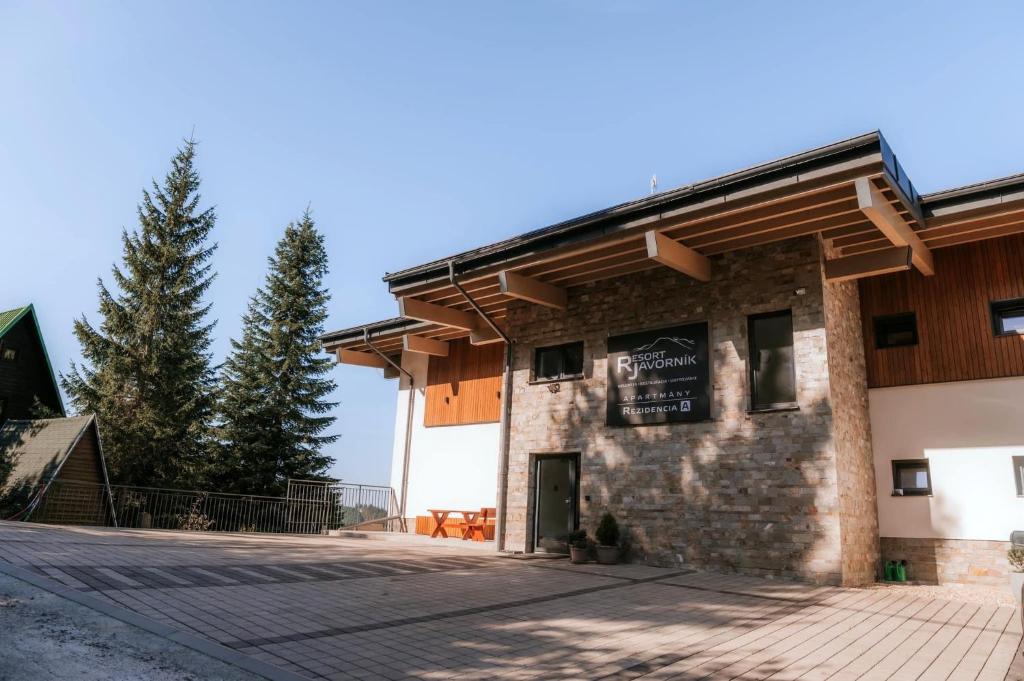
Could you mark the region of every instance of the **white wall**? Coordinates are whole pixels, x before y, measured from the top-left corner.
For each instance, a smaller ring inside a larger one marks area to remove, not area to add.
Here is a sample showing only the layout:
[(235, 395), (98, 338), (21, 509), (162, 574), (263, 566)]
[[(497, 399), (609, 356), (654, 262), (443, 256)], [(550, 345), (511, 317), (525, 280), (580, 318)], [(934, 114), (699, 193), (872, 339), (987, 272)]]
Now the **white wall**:
[[(1024, 377), (875, 389), (869, 390), (869, 397), (881, 536), (1007, 541), (1012, 530), (1024, 530), (1024, 498), (1017, 498), (1011, 456), (1024, 454)], [(928, 458), (934, 494), (930, 497), (892, 497), (892, 459)]]
[[(492, 423), (455, 426), (424, 427), (425, 397), (428, 357), (422, 354), (404, 352), (401, 365), (414, 376), (416, 388), (406, 516), (428, 515), (427, 508), (472, 509), (496, 506), (499, 433), (500, 424)], [(408, 406), (408, 379), (402, 375), (399, 385), (391, 475), (391, 485), (400, 499), (401, 494), (406, 421)]]

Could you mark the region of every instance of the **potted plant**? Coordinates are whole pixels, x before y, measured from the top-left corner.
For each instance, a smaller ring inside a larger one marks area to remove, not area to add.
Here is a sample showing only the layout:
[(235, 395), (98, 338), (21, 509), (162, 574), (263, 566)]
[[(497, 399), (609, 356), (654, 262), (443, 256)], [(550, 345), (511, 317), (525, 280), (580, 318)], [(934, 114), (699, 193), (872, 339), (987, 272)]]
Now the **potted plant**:
[(586, 531), (581, 529), (570, 533), (568, 538), (570, 551), (570, 562), (574, 564), (581, 564), (589, 561), (589, 544)]
[(611, 512), (605, 512), (601, 519), (595, 534), (597, 542), (596, 550), (598, 564), (611, 565), (618, 563), (620, 530), (617, 521)]
[(1010, 586), (1018, 605), (1022, 605), (1024, 586), (1024, 547), (1013, 547), (1008, 552), (1008, 560), (1012, 569), (1010, 576)]

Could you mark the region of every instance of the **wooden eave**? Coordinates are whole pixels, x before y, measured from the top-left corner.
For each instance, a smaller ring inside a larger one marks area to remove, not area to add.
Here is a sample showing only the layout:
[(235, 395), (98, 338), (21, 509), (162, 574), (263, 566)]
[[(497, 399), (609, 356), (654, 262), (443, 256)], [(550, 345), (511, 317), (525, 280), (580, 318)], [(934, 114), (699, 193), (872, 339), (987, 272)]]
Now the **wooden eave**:
[[(502, 326), (513, 298), (503, 293), (498, 274), (505, 271), (564, 289), (665, 266), (650, 257), (645, 236), (651, 229), (704, 256), (713, 256), (803, 236), (818, 235), (828, 243), (831, 259), (886, 250), (899, 246), (868, 218), (857, 198), (856, 181), (866, 179), (928, 249), (1024, 231), (1024, 175), (919, 197), (888, 146), (878, 132), (852, 140), (620, 206), (451, 257), (459, 283), (487, 315)], [(393, 356), (400, 355), (405, 333), (446, 341), (469, 337), (470, 331), (424, 322), (396, 319), (328, 334), (322, 339), (325, 350), (347, 349), (371, 351), (362, 338), (365, 327), (376, 349)], [(476, 312), (449, 280), (446, 259), (385, 276), (392, 294), (472, 313)]]

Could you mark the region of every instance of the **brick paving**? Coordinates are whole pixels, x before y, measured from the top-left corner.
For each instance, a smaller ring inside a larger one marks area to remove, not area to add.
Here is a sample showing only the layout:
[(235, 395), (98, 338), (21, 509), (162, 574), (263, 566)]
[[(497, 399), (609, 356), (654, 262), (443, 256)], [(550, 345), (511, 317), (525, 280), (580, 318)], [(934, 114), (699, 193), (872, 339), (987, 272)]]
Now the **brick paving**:
[(715, 679), (772, 680), (929, 679), (1004, 681), (1021, 641), (1021, 616), (1016, 608), (919, 597), (907, 590), (834, 588), (639, 565), (573, 566), (562, 560), (513, 560), (461, 542), (255, 535), (227, 535), (55, 527), (0, 522), (0, 559), (175, 627), (197, 633), (237, 651), (310, 678), (337, 679)]

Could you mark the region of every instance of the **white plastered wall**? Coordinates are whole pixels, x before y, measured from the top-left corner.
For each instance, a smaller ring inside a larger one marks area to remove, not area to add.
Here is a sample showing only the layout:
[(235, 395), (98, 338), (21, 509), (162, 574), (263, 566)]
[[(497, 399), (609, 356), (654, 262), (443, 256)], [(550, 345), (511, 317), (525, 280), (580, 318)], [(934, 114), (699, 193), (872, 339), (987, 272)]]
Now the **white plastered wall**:
[[(455, 426), (424, 427), (425, 396), (428, 362), (428, 355), (404, 352), (402, 356), (402, 367), (413, 375), (416, 387), (406, 511), (407, 518), (428, 514), (430, 508), (466, 510), (495, 507), (497, 495), (498, 450), (500, 423), (490, 423)], [(391, 485), (401, 499), (403, 464), (408, 404), (408, 378), (403, 375), (400, 379), (398, 391), (391, 476)]]
[[(886, 537), (933, 538), (1007, 541), (1012, 530), (1024, 530), (1024, 499), (1017, 496), (1011, 457), (1024, 455), (1024, 377), (873, 389), (869, 391), (872, 438), (876, 473), (880, 536)], [(928, 458), (932, 482), (932, 496), (893, 497), (891, 460)]]

